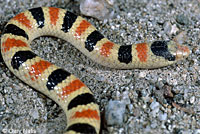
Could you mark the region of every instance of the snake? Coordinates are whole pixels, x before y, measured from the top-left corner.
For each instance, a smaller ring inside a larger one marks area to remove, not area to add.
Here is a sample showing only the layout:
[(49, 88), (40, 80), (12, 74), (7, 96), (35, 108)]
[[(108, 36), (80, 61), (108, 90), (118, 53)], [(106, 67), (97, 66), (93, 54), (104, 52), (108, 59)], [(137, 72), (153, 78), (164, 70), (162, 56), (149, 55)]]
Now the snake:
[(64, 110), (67, 119), (66, 134), (84, 133), (91, 134), (96, 134), (100, 133), (101, 125), (101, 117), (99, 107), (95, 99), (91, 90), (78, 78), (69, 72), (62, 68), (57, 66), (52, 63), (41, 58), (32, 51), (29, 44), (36, 38), (42, 36), (54, 36), (65, 40), (74, 46), (86, 56), (102, 66), (118, 69), (132, 69), (136, 68), (143, 69), (152, 69), (167, 66), (175, 63), (188, 57), (190, 53), (189, 47), (178, 43), (172, 40), (147, 41), (143, 43), (138, 43), (131, 45), (118, 45), (111, 41), (102, 34), (90, 23), (84, 18), (64, 9), (53, 7), (36, 7), (20, 13), (8, 21), (3, 31), (1, 39), (1, 52), (4, 62), (11, 72), (24, 82), (33, 88), (44, 94), (53, 100)]

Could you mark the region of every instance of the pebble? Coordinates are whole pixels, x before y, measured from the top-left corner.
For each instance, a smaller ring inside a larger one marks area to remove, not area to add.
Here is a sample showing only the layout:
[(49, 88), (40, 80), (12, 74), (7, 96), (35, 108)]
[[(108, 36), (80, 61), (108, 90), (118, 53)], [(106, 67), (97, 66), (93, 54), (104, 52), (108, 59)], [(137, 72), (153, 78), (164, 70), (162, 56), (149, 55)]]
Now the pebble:
[[(107, 1), (107, 2), (104, 0), (99, 1), (95, 0), (84, 0), (80, 1), (80, 9), (81, 13), (87, 16), (91, 16), (100, 20), (105, 20), (113, 17), (114, 15), (114, 11), (112, 10), (112, 6), (113, 6), (111, 1)], [(114, 1), (113, 2), (114, 4)]]
[(160, 104), (158, 102), (154, 101), (150, 104), (150, 108), (153, 110), (158, 107), (159, 107)]
[(183, 14), (179, 14), (178, 16), (177, 14), (176, 20), (179, 24), (186, 25), (190, 24), (189, 23), (189, 21), (188, 17)]
[(196, 129), (194, 132), (194, 134), (200, 134), (200, 129)]
[(128, 108), (131, 114), (132, 112), (133, 114), (133, 104), (129, 104), (128, 107)]
[(158, 122), (153, 121), (151, 124), (151, 128), (156, 128), (158, 124), (156, 123)]
[(121, 125), (123, 122), (123, 120), (125, 112), (125, 108), (126, 104), (122, 103), (124, 102), (113, 100), (115, 101), (110, 100), (105, 108), (105, 117), (108, 125)]
[(179, 30), (177, 26), (175, 25), (177, 24), (173, 24), (173, 25), (168, 21), (166, 21), (163, 26), (164, 28), (164, 32), (169, 35), (176, 34)]
[(7, 76), (4, 72), (2, 75), (2, 78), (4, 78), (4, 80), (8, 81), (9, 80), (9, 76), (8, 78)]
[(174, 38), (175, 42), (180, 43), (178, 44), (183, 44), (187, 39), (187, 35), (186, 37), (187, 32), (185, 31), (180, 32), (178, 35), (177, 34)]
[(160, 104), (158, 102), (154, 101), (150, 104), (150, 108), (152, 109), (151, 114), (153, 117), (156, 117), (158, 112), (159, 112), (160, 108), (159, 106)]
[(160, 113), (159, 116), (160, 121), (165, 121), (167, 118), (167, 113), (162, 113), (164, 114)]
[(179, 30), (177, 26), (175, 25), (177, 24), (173, 24), (172, 27), (171, 31), (170, 32), (171, 36), (173, 34), (176, 34)]
[(37, 109), (33, 110), (32, 111), (31, 109), (30, 114), (34, 119), (38, 119), (39, 118), (39, 114)]
[(106, 2), (110, 5), (114, 5), (114, 4), (116, 0), (106, 0)]
[(158, 112), (159, 112), (160, 108), (158, 107), (157, 107), (151, 111), (152, 118), (153, 116), (155, 118), (156, 117)]
[(190, 99), (190, 102), (192, 105), (195, 101), (195, 96), (192, 96)]
[(13, 100), (9, 97), (11, 96), (6, 96), (6, 103), (8, 104), (12, 104), (13, 102)]
[(0, 105), (0, 113), (1, 115), (1, 111), (5, 111), (6, 107), (2, 105)]
[(122, 94), (122, 100), (126, 105), (127, 103), (127, 105), (131, 103), (129, 96), (129, 91), (124, 91)]
[(147, 74), (146, 73), (145, 71), (141, 71), (139, 74), (139, 78), (145, 78)]
[(170, 32), (172, 28), (172, 26), (170, 22), (168, 21), (166, 21), (163, 26), (164, 30), (166, 33), (170, 33)]

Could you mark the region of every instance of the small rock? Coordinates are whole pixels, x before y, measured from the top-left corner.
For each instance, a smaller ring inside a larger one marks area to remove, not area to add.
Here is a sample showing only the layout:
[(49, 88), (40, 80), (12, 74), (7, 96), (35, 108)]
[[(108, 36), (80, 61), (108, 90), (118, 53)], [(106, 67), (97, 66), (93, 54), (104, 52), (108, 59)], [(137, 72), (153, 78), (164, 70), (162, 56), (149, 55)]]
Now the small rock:
[(38, 119), (39, 117), (39, 115), (38, 110), (34, 109), (36, 110), (32, 110), (31, 109), (30, 114), (34, 119)]
[(189, 20), (188, 17), (183, 14), (179, 14), (181, 15), (177, 15), (176, 20), (179, 24), (184, 25), (188, 25), (189, 24)]
[(133, 108), (133, 104), (129, 104), (128, 107), (129, 110), (132, 114), (133, 110), (132, 112)]
[(175, 23), (173, 26), (172, 24), (172, 28), (170, 32), (170, 36), (172, 34), (176, 34), (179, 30), (177, 26), (176, 25)]
[(154, 121), (151, 125), (151, 128), (156, 128), (158, 124), (156, 124), (158, 123)]
[(7, 75), (4, 73), (3, 72), (2, 77), (7, 81), (9, 80), (9, 76), (8, 78)]
[(156, 117), (158, 112), (159, 112), (160, 108), (158, 107), (157, 107), (154, 109), (153, 110), (151, 113), (152, 117)]
[(167, 113), (163, 113), (165, 114), (160, 113), (159, 115), (159, 119), (162, 121), (165, 121), (167, 118)]
[(150, 107), (152, 110), (156, 108), (157, 107), (159, 107), (159, 103), (155, 101), (153, 101), (150, 105)]
[(120, 101), (111, 101), (113, 100), (109, 101), (109, 102), (105, 108), (105, 117), (108, 125), (121, 125), (123, 122), (124, 115), (125, 113), (125, 106), (127, 105)]
[(106, 1), (109, 5), (113, 6), (116, 0), (106, 0)]
[(139, 78), (145, 78), (147, 74), (145, 73), (147, 72), (143, 71), (139, 73)]
[(194, 132), (194, 134), (200, 134), (200, 129), (196, 129)]
[(114, 16), (114, 12), (112, 6), (113, 8), (112, 1), (114, 5), (114, 1), (95, 0), (81, 0), (80, 3), (80, 9), (81, 13), (87, 16), (91, 16), (96, 18), (100, 20), (103, 20), (111, 18)]
[(160, 108), (159, 105), (161, 104), (157, 103), (159, 102), (153, 101), (150, 106), (151, 110), (152, 108), (151, 115), (154, 117), (156, 117), (158, 112), (159, 112)]
[(12, 98), (10, 96), (6, 96), (6, 103), (8, 104), (12, 104), (13, 102)]
[(190, 102), (192, 105), (195, 101), (195, 96), (192, 96), (190, 99)]
[(174, 37), (174, 41), (180, 44), (182, 44), (187, 40), (187, 36), (186, 33), (187, 35), (186, 31), (183, 31), (181, 32), (177, 35)]
[(176, 25), (177, 24), (173, 24), (173, 25), (168, 21), (166, 22), (165, 22), (163, 26), (164, 28), (165, 33), (169, 35), (175, 34), (175, 33), (179, 31), (179, 30)]
[(129, 92), (128, 91), (124, 91), (122, 94), (122, 100), (125, 104), (129, 105), (131, 102), (129, 96)]
[(7, 108), (2, 105), (0, 105), (0, 109), (1, 113), (2, 111), (6, 111), (4, 110)]
[(170, 32), (172, 28), (172, 24), (168, 21), (166, 21), (163, 26), (164, 30), (166, 33), (170, 33)]
[(120, 98), (121, 94), (119, 91), (116, 91), (116, 97), (119, 98)]

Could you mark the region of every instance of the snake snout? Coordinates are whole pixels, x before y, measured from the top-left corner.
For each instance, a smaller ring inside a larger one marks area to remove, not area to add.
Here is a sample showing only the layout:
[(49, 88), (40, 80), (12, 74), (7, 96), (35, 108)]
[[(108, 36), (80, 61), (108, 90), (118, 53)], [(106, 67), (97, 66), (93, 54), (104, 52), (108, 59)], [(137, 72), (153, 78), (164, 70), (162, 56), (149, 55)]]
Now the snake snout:
[(189, 56), (190, 52), (190, 49), (186, 46), (177, 44), (176, 58), (178, 60), (180, 60)]

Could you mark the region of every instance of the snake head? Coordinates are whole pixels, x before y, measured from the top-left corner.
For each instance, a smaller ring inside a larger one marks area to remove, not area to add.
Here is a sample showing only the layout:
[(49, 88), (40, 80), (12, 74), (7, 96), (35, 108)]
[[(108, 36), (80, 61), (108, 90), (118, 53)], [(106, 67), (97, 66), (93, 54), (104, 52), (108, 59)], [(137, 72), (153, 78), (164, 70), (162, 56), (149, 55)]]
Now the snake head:
[(184, 45), (180, 45), (179, 43), (172, 41), (170, 41), (168, 45), (168, 49), (171, 54), (174, 55), (176, 60), (181, 60), (188, 57), (190, 53), (190, 49), (186, 46)]

